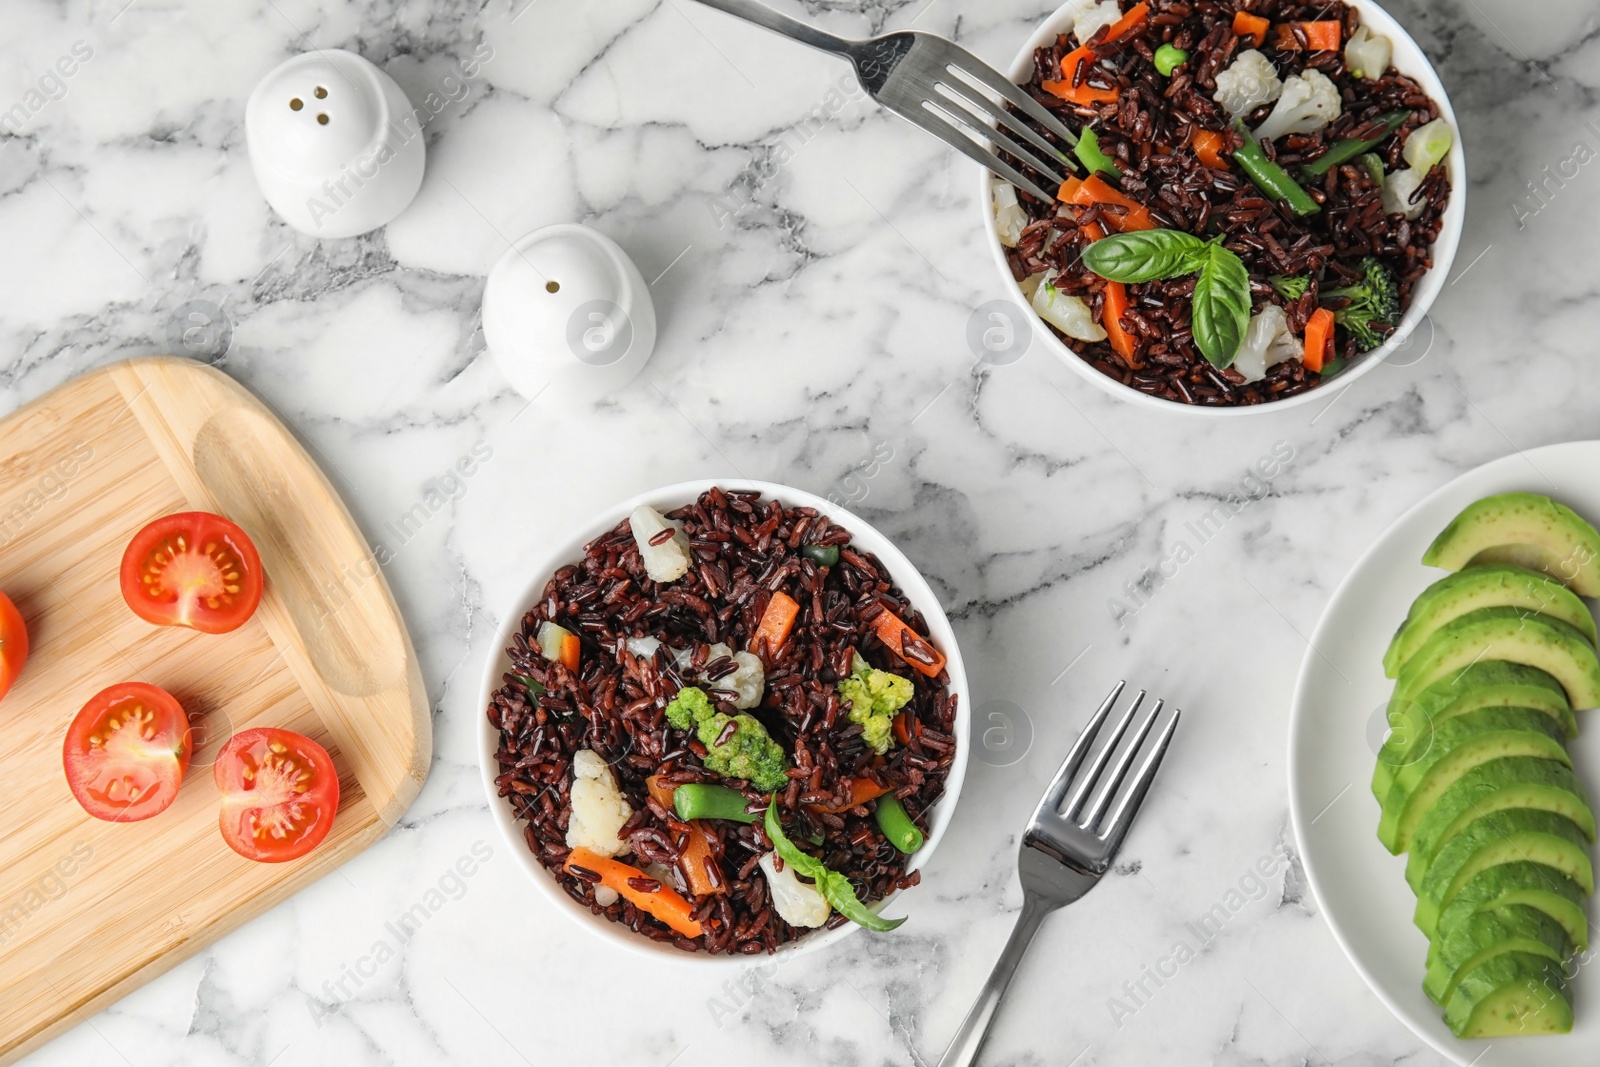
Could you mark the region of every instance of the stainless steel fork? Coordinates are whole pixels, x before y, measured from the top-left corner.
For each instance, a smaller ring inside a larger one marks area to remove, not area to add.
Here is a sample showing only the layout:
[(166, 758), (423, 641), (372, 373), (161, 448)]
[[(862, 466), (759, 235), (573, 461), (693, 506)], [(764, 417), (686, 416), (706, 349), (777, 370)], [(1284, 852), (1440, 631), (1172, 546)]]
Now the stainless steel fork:
[[(704, 4), (852, 62), (861, 85), (881, 106), (931, 133), (1020, 188), (1048, 202), (1053, 202), (1066, 173), (1078, 167), (1057, 145), (994, 99), (1010, 103), (1072, 149), (1078, 136), (1028, 94), (966, 50), (944, 38), (921, 31), (903, 31), (859, 41), (837, 37), (752, 0), (698, 0)], [(1001, 159), (989, 144), (1001, 147), (1045, 180), (1045, 186)]]
[[(986, 984), (939, 1063), (939, 1067), (964, 1067), (975, 1062), (995, 1013), (1017, 967), (1044, 918), (1053, 911), (1079, 899), (1097, 884), (1117, 853), (1162, 760), (1181, 713), (1174, 708), (1149, 746), (1145, 743), (1162, 714), (1164, 702), (1158, 699), (1129, 737), (1147, 693), (1141, 689), (1126, 712), (1097, 746), (1097, 738), (1126, 686), (1119, 681), (1077, 739), (1033, 815), (1020, 845), (1019, 870), (1024, 899), (1019, 919)], [(1143, 750), (1136, 772), (1128, 774)]]

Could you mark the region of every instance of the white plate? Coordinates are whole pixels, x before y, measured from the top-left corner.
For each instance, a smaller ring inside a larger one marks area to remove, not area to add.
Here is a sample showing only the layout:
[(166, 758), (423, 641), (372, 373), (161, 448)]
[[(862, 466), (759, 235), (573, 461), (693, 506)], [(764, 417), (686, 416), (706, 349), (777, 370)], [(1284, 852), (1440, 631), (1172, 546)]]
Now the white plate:
[[(1419, 563), (1427, 546), (1461, 509), (1480, 498), (1512, 490), (1548, 494), (1592, 521), (1600, 520), (1600, 441), (1556, 445), (1506, 457), (1461, 476), (1414, 506), (1369, 548), (1334, 595), (1313, 636), (1295, 692), (1290, 724), (1289, 781), (1291, 816), (1307, 876), (1336, 939), (1374, 992), (1419, 1036), (1458, 1064), (1482, 1067), (1591, 1067), (1600, 1062), (1600, 974), (1583, 967), (1573, 983), (1575, 1026), (1571, 1034), (1467, 1042), (1454, 1037), (1443, 1022), (1442, 1012), (1421, 990), (1428, 941), (1411, 921), (1415, 898), (1404, 878), (1405, 857), (1392, 857), (1376, 838), (1380, 807), (1369, 789), (1391, 684), (1384, 676), (1381, 656), (1416, 595), (1445, 573)], [(1572, 745), (1573, 760), (1591, 798), (1600, 794), (1600, 726), (1589, 711), (1584, 736)]]
[[(956, 752), (941, 799), (928, 813), (929, 832), (923, 847), (908, 860), (908, 872), (927, 865), (951, 821), (961, 790), (967, 758), (971, 700), (963, 663), (950, 623), (928, 583), (890, 540), (861, 518), (809, 492), (774, 483), (739, 479), (688, 481), (654, 490), (610, 506), (564, 538), (530, 573), (527, 585), (502, 605), (501, 621), (480, 684), (478, 737), (481, 777), (492, 816), (509, 850), (541, 896), (581, 926), (609, 943), (664, 960), (699, 966), (747, 967), (771, 962), (771, 956), (691, 954), (648, 938), (594, 913), (570, 897), (534, 856), (525, 843), (522, 823), (496, 789), (498, 733), (484, 712), (511, 664), (504, 651), (512, 642), (525, 612), (542, 596), (545, 585), (556, 570), (581, 558), (585, 543), (609, 531), (642, 503), (666, 512), (692, 502), (714, 485), (727, 490), (754, 490), (789, 507), (810, 506), (853, 534), (853, 545), (877, 556), (908, 600), (925, 617), (934, 645), (946, 655), (951, 692), (957, 697)], [(777, 948), (780, 957), (824, 948), (862, 928), (847, 922), (838, 928), (809, 933)], [(894, 892), (872, 908), (904, 913), (897, 903), (903, 891)], [(920, 886), (910, 891), (914, 903)]]

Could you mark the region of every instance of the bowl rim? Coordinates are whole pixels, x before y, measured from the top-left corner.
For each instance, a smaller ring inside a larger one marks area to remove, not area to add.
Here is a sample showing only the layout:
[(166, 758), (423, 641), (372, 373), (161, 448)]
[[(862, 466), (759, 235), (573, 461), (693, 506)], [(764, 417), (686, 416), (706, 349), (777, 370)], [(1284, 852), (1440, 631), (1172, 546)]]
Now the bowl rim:
[[(958, 804), (968, 759), (971, 709), (970, 691), (958, 643), (944, 609), (922, 575), (889, 538), (855, 513), (807, 491), (779, 483), (741, 478), (693, 479), (642, 492), (606, 507), (570, 531), (529, 570), (533, 576), (508, 599), (483, 668), (476, 714), (480, 779), (500, 838), (541, 895), (576, 923), (610, 943), (651, 958), (704, 967), (721, 966), (742, 969), (817, 951), (835, 944), (861, 927), (848, 922), (834, 929), (822, 929), (780, 946), (773, 955), (692, 954), (650, 939), (595, 914), (569, 896), (527, 848), (520, 821), (497, 791), (499, 732), (484, 713), (510, 664), (505, 651), (529, 606), (539, 598), (552, 573), (581, 556), (584, 544), (606, 532), (643, 503), (669, 511), (690, 502), (712, 487), (738, 491), (758, 491), (789, 506), (810, 506), (846, 528), (889, 568), (892, 579), (925, 618), (933, 638), (946, 656), (951, 692), (958, 698), (955, 730), (956, 752), (942, 797), (928, 814), (929, 832), (923, 847), (909, 859), (907, 873), (925, 866), (941, 843)], [(871, 906), (881, 911), (905, 891), (897, 890)]]
[[(1109, 394), (1151, 410), (1173, 411), (1198, 418), (1230, 418), (1281, 412), (1322, 399), (1331, 400), (1388, 359), (1423, 325), (1436, 298), (1442, 291), (1458, 251), (1466, 220), (1467, 172), (1462, 130), (1445, 87), (1430, 59), (1399, 22), (1373, 0), (1343, 0), (1360, 12), (1362, 22), (1395, 42), (1393, 66), (1419, 82), (1456, 134), (1446, 159), (1452, 194), (1443, 217), (1443, 227), (1433, 246), (1434, 265), (1414, 289), (1412, 304), (1386, 344), (1362, 356), (1351, 368), (1330, 383), (1289, 398), (1256, 405), (1217, 407), (1186, 404), (1154, 397), (1115, 380), (1095, 369), (1049, 328), (1031, 307), (1011, 271), (998, 236), (992, 203), (992, 186), (1000, 179), (979, 167), (977, 206), (983, 215), (985, 239), (1006, 288), (1005, 296), (1022, 306), (1034, 335), (1043, 342), (1056, 358)], [(1083, 6), (1083, 0), (1068, 0), (1042, 21), (1003, 73), (1014, 83), (1021, 84), (1029, 72), (1035, 50), (1053, 40), (1069, 23), (1068, 17)]]

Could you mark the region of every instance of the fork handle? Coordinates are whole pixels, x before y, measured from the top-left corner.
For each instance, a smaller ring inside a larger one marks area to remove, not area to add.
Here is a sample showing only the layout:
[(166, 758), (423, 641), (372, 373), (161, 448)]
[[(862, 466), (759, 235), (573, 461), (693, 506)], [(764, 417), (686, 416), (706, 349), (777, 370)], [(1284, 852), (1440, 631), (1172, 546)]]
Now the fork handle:
[(779, 12), (755, 0), (698, 0), (703, 4), (834, 55), (852, 59), (856, 42), (841, 38)]
[(1021, 913), (1002, 953), (983, 988), (939, 1062), (938, 1067), (968, 1067), (975, 1062), (985, 1040), (990, 1024), (1020, 962), (1045, 917), (1054, 909), (1035, 896), (1025, 895)]

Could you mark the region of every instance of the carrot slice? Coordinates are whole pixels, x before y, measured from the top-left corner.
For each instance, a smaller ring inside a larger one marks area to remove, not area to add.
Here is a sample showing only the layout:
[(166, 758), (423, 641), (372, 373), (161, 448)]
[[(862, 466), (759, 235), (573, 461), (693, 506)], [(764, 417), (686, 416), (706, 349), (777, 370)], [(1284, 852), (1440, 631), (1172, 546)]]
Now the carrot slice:
[[(1061, 63), (1061, 81), (1041, 81), (1041, 88), (1062, 99), (1085, 106), (1114, 102), (1119, 98), (1119, 89), (1093, 87), (1080, 79), (1078, 72), (1083, 63), (1097, 61), (1098, 57), (1094, 50), (1084, 45), (1063, 56)], [(1100, 47), (1115, 42), (1133, 32), (1143, 25), (1149, 13), (1149, 3), (1142, 3), (1137, 5), (1111, 26)]]
[(1104, 43), (1110, 43), (1121, 39), (1143, 25), (1149, 13), (1150, 7), (1149, 3), (1140, 3), (1130, 10), (1120, 19), (1111, 26)]
[(1281, 51), (1299, 51), (1301, 47), (1295, 27), (1303, 33), (1310, 51), (1335, 51), (1340, 48), (1342, 36), (1342, 24), (1337, 20), (1316, 20), (1279, 24), (1274, 46)]
[(892, 725), (893, 734), (898, 742), (902, 745), (909, 745), (911, 738), (910, 730), (907, 724), (907, 712), (903, 711), (895, 716)]
[[(707, 868), (707, 861), (715, 862), (710, 842), (711, 833), (696, 820), (690, 820), (683, 824), (688, 828), (687, 838), (682, 847), (679, 864), (692, 894), (697, 897), (726, 892), (726, 884), (713, 884)], [(674, 794), (677, 786), (663, 782), (660, 775), (651, 775), (646, 780), (648, 795), (669, 813), (674, 813)]]
[(577, 635), (569, 634), (563, 638), (558, 660), (570, 671), (577, 672), (580, 660), (581, 642)]
[(1112, 347), (1130, 368), (1136, 367), (1135, 358), (1136, 344), (1133, 338), (1122, 325), (1121, 319), (1129, 304), (1126, 286), (1122, 283), (1107, 281), (1105, 287), (1104, 313), (1102, 327), (1107, 331)]
[(1268, 19), (1251, 14), (1245, 11), (1240, 11), (1235, 14), (1232, 26), (1233, 33), (1240, 38), (1250, 38), (1256, 47), (1260, 47), (1265, 41), (1270, 24)]
[(1106, 213), (1105, 218), (1107, 223), (1120, 232), (1155, 229), (1155, 223), (1147, 208), (1112, 187), (1097, 174), (1083, 181), (1073, 193), (1071, 202), (1083, 206), (1106, 204), (1122, 207), (1126, 211), (1122, 214)]
[(870, 778), (855, 778), (850, 781), (850, 794), (847, 802), (840, 805), (809, 805), (813, 810), (833, 814), (841, 813), (849, 809), (869, 802), (891, 791), (891, 787), (879, 783)]
[(1223, 135), (1215, 131), (1196, 129), (1191, 138), (1190, 144), (1200, 162), (1208, 168), (1224, 170), (1228, 170), (1228, 163), (1222, 154), (1224, 141)]
[(751, 641), (751, 650), (758, 649), (761, 641), (765, 639), (768, 656), (776, 656), (788, 638), (799, 611), (799, 604), (784, 592), (776, 590), (770, 599)]
[(1332, 337), (1335, 317), (1333, 312), (1325, 308), (1319, 308), (1309, 319), (1306, 329), (1303, 361), (1307, 369), (1316, 372), (1322, 371), (1327, 347)]
[(910, 666), (929, 677), (935, 677), (943, 670), (946, 660), (932, 645), (891, 612), (885, 610), (877, 616), (872, 625), (877, 636), (882, 643)]
[(632, 880), (656, 881), (637, 868), (599, 855), (585, 848), (580, 847), (572, 850), (563, 868), (569, 873), (574, 873), (574, 868), (582, 868), (599, 875), (601, 884), (613, 889), (623, 898), (685, 937), (699, 937), (703, 932), (702, 924), (692, 918), (692, 907), (688, 901), (674, 890), (658, 883), (659, 888), (649, 891), (636, 888)]

